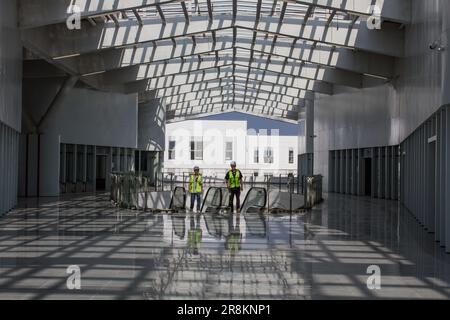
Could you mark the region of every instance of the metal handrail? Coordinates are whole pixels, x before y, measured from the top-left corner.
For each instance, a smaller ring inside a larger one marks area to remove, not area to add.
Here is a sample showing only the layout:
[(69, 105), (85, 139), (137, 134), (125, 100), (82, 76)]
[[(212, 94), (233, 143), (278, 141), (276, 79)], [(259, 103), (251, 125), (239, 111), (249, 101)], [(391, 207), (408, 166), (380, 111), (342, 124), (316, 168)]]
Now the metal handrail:
[(222, 206), (223, 197), (222, 188), (218, 187), (209, 187), (205, 196), (203, 200), (200, 212), (203, 212), (204, 207), (206, 202), (208, 198), (209, 193), (213, 190), (219, 190), (220, 199), (219, 206), (215, 209), (219, 210)]
[(254, 188), (250, 188), (246, 195), (246, 196), (242, 205), (242, 208), (245, 208), (248, 201), (249, 196), (253, 190), (258, 189), (262, 189), (265, 194), (264, 199), (264, 203), (261, 207), (261, 209), (265, 208), (267, 205), (268, 201), (267, 196), (268, 198), (268, 190), (267, 192), (266, 188), (256, 187), (252, 187)]
[[(181, 210), (185, 210), (186, 208), (187, 193), (185, 188), (183, 187), (176, 187), (173, 192), (171, 200), (170, 207), (169, 205), (170, 210), (180, 209)], [(174, 198), (176, 194), (177, 190), (179, 190), (180, 188), (183, 192), (183, 206), (180, 208), (172, 206), (174, 205)]]

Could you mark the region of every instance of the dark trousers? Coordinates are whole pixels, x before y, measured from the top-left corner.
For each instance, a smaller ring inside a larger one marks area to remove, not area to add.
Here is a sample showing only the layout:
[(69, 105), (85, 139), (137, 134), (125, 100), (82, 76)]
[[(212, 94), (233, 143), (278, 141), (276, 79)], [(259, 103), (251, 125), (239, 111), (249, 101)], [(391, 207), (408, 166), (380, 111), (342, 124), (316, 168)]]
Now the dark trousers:
[(197, 202), (197, 211), (199, 212), (201, 208), (201, 194), (199, 193), (192, 193), (191, 196), (191, 200), (190, 207), (191, 211), (193, 210), (195, 201)]
[(240, 188), (231, 188), (230, 191), (229, 206), (232, 211), (233, 209), (234, 196), (236, 196), (236, 209), (239, 210), (240, 208), (240, 195), (241, 193)]

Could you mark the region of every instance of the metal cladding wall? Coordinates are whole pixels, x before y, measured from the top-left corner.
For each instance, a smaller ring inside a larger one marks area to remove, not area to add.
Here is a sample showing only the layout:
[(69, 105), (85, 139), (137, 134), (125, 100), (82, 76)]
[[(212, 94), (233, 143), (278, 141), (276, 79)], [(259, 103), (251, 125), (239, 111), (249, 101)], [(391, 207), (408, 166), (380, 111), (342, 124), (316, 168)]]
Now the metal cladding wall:
[(148, 102), (139, 104), (138, 109), (138, 149), (145, 151), (165, 151), (166, 118), (166, 108), (163, 102), (159, 99), (155, 99)]
[(450, 253), (450, 199), (449, 195), (450, 187), (450, 106), (445, 106), (439, 110), (407, 138), (401, 145), (401, 201), (412, 213), (428, 232), (435, 233), (435, 239)]
[(18, 179), (17, 180), (18, 164), (18, 148), (19, 134), (13, 129), (0, 122), (0, 215), (5, 213), (16, 205), (17, 201)]
[(329, 192), (357, 195), (369, 195), (375, 198), (397, 200), (399, 197), (399, 146), (387, 146), (385, 147), (380, 147), (361, 149), (353, 149), (330, 151), (329, 158), (329, 184), (328, 188)]
[(391, 85), (386, 85), (371, 88), (359, 89), (336, 88), (336, 93), (332, 96), (320, 96), (315, 102), (315, 113), (314, 166), (314, 173), (324, 175), (324, 187), (326, 192), (329, 183), (329, 151), (334, 150), (345, 150), (370, 148), (378, 146), (394, 146), (399, 144), (398, 125), (399, 121), (398, 114), (398, 108), (395, 103), (395, 91)]
[(60, 194), (59, 186), (60, 150), (61, 143), (66, 144), (130, 148), (135, 149), (137, 145), (138, 109), (137, 94), (126, 94), (103, 92), (75, 87), (63, 94), (58, 103), (53, 105), (51, 114), (46, 112), (61, 84), (60, 79), (28, 79), (24, 84), (24, 109), (37, 124), (44, 116), (44, 121), (39, 130), (39, 136), (24, 124), (23, 131), (24, 135), (28, 132), (28, 153), (26, 146), (26, 136), (22, 137), (20, 159), (21, 157), (20, 178), (21, 184), (25, 184), (26, 188), (21, 187), (20, 195), (37, 196), (56, 196)]
[(15, 0), (2, 0), (0, 3), (0, 214), (5, 213), (16, 204), (17, 199), (18, 145), (18, 133), (21, 129), (21, 104), (22, 90), (21, 86), (22, 70), (22, 52), (19, 31), (17, 27), (18, 23), (17, 5)]
[(22, 89), (22, 46), (21, 46), (19, 29), (17, 28), (18, 22), (17, 5), (15, 0), (2, 0), (0, 3), (0, 122), (17, 131), (21, 131)]
[(315, 104), (315, 121), (314, 168), (315, 174), (325, 174), (324, 183), (325, 189), (329, 186), (327, 174), (329, 170), (329, 150), (339, 150), (369, 148), (380, 146), (395, 146), (401, 143), (437, 110), (450, 102), (450, 50), (441, 51), (435, 50), (430, 50), (430, 44), (439, 40), (443, 46), (448, 46), (450, 34), (450, 0), (430, 0), (424, 1), (412, 0), (411, 24), (405, 26), (405, 53), (403, 58), (396, 59), (395, 72), (396, 77), (384, 85), (370, 88), (358, 89), (348, 89), (335, 86), (334, 96), (318, 95)]

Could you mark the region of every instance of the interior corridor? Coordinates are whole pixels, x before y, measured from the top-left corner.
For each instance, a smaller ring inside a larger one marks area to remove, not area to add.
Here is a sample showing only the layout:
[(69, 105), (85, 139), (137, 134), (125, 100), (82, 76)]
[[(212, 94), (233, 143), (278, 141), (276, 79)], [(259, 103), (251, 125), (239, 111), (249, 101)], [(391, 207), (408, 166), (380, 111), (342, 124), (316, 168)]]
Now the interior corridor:
[[(255, 213), (236, 215), (175, 213), (171, 214), (152, 214), (113, 207), (107, 195), (98, 196), (90, 195), (21, 200), (17, 209), (0, 218), (0, 299), (377, 299), (448, 299), (450, 295), (450, 257), (434, 240), (434, 235), (426, 232), (407, 210), (394, 201), (334, 194), (329, 194), (326, 201), (309, 212), (298, 215), (275, 215), (265, 216)], [(78, 265), (81, 269), (81, 290), (69, 290), (66, 284), (68, 277), (67, 266)], [(367, 284), (369, 265), (378, 265), (381, 270), (381, 290), (369, 290)]]

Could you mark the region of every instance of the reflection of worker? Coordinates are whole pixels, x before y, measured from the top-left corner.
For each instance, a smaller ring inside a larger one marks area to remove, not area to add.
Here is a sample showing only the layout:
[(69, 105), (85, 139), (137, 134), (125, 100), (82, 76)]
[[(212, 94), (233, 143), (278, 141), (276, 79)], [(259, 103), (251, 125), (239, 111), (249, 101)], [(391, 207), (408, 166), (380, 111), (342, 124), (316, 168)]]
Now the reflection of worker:
[(236, 225), (234, 225), (233, 220), (233, 216), (230, 216), (230, 218), (228, 222), (229, 226), (229, 232), (227, 237), (226, 238), (225, 246), (227, 250), (228, 250), (233, 254), (241, 250), (242, 237), (242, 233), (240, 231), (240, 216), (238, 213), (236, 216)]
[(196, 255), (199, 253), (199, 249), (202, 239), (202, 230), (200, 227), (200, 215), (197, 215), (196, 220), (195, 222), (194, 217), (195, 216), (190, 216), (190, 229), (188, 232), (188, 240), (189, 252), (192, 254)]
[(203, 192), (203, 178), (201, 174), (199, 172), (199, 167), (195, 165), (194, 169), (194, 173), (190, 175), (189, 187), (189, 191), (191, 195), (190, 210), (193, 211), (195, 200), (197, 203), (197, 212), (200, 212), (201, 208), (201, 196)]
[(231, 212), (233, 212), (233, 206), (234, 196), (236, 196), (236, 209), (239, 214), (240, 208), (240, 194), (243, 188), (242, 177), (240, 170), (236, 169), (236, 162), (232, 161), (230, 167), (231, 165), (231, 170), (228, 171), (225, 177), (230, 194), (229, 205)]

